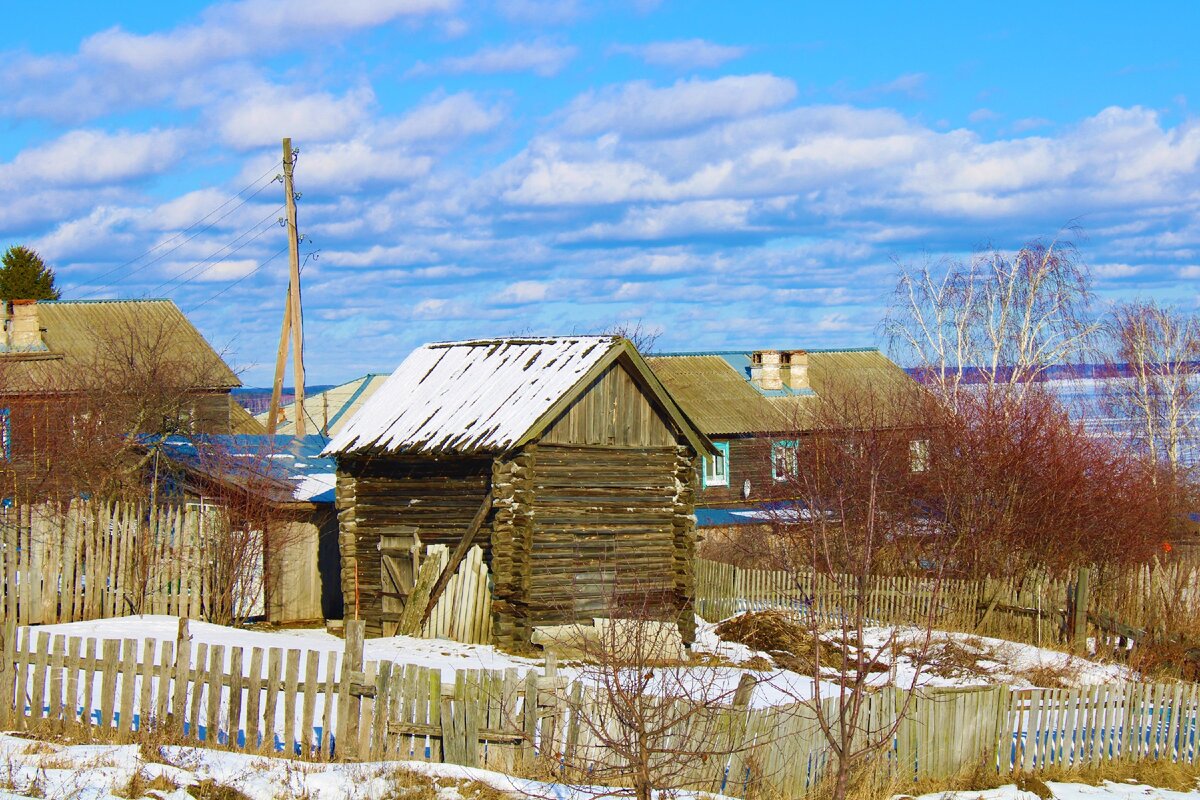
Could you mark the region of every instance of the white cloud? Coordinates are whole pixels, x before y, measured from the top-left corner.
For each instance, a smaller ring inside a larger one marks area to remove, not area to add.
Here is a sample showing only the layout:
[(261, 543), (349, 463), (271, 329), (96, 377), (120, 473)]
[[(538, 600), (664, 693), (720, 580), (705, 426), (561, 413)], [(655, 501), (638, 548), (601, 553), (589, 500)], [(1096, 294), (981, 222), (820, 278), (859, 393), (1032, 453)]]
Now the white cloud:
[(203, 283), (230, 281), (245, 277), (259, 268), (261, 262), (256, 259), (234, 259), (217, 261), (209, 263), (203, 261), (191, 262), (174, 261), (161, 264), (160, 271), (177, 279)]
[(401, 150), (376, 148), (361, 139), (320, 145), (305, 149), (302, 154), (303, 172), (298, 166), (297, 183), (299, 189), (326, 192), (351, 191), (367, 186), (401, 184), (409, 182), (428, 174), (434, 162), (428, 156), (413, 156)]
[(48, 143), (21, 151), (10, 163), (0, 165), (0, 187), (30, 191), (33, 187), (56, 186), (81, 187), (125, 182), (164, 172), (172, 167), (185, 151), (186, 137), (181, 131), (153, 129), (145, 132), (78, 130), (71, 131)]
[(590, 92), (578, 98), (566, 108), (562, 131), (575, 136), (587, 136), (609, 131), (636, 136), (650, 136), (682, 131), (719, 120), (744, 117), (782, 106), (794, 98), (797, 89), (792, 81), (767, 74), (729, 76), (711, 80), (692, 79), (679, 81), (668, 87), (659, 88), (642, 81), (625, 84), (598, 92)]
[(605, 223), (594, 224), (577, 233), (568, 234), (563, 237), (563, 241), (608, 240), (649, 240), (709, 234), (719, 232), (747, 231), (751, 228), (750, 215), (754, 205), (751, 201), (737, 200), (710, 200), (688, 202), (656, 207), (636, 207), (629, 210), (621, 221), (615, 224)]
[(358, 88), (338, 97), (325, 92), (304, 93), (293, 87), (264, 84), (252, 88), (222, 104), (215, 113), (221, 135), (227, 143), (238, 149), (250, 149), (276, 144), (282, 136), (290, 136), (299, 142), (324, 142), (338, 138), (361, 127), (367, 119), (375, 94), (367, 87)]
[(578, 19), (585, 13), (579, 0), (501, 0), (497, 4), (497, 8), (504, 16), (513, 21), (531, 25), (561, 25)]
[(470, 55), (444, 58), (432, 64), (420, 62), (408, 71), (409, 77), (438, 73), (461, 74), (489, 74), (519, 72), (532, 72), (544, 77), (556, 75), (579, 53), (575, 46), (557, 44), (544, 40), (537, 40), (492, 47), (485, 47)]
[(627, 54), (637, 57), (649, 64), (679, 69), (716, 67), (745, 55), (748, 49), (744, 47), (724, 45), (697, 38), (685, 40), (655, 42), (638, 45), (614, 45), (609, 52)]
[(415, 21), (452, 11), (457, 4), (454, 0), (245, 0), (216, 4), (203, 11), (198, 20), (164, 31), (138, 35), (117, 26), (86, 37), (76, 53), (39, 56), (12, 52), (0, 54), (0, 94), (10, 115), (80, 120), (131, 107), (169, 103), (183, 108), (210, 102), (254, 80), (256, 76), (242, 61), (312, 43), (325, 47), (360, 31), (404, 20)]
[(1133, 265), (1125, 263), (1103, 263), (1091, 265), (1092, 273), (1097, 277), (1103, 279), (1115, 279), (1126, 278), (1142, 274), (1145, 270), (1145, 265)]
[(215, 5), (205, 10), (199, 23), (180, 26), (166, 33), (134, 34), (117, 27), (92, 35), (81, 44), (80, 55), (87, 59), (128, 68), (143, 73), (162, 71), (174, 72), (203, 64), (265, 51), (273, 52), (310, 35), (331, 36), (386, 24), (397, 19), (451, 11), (456, 4), (451, 0), (340, 0), (336, 2), (321, 0), (244, 0)]
[(530, 304), (544, 301), (548, 298), (551, 286), (547, 283), (535, 281), (519, 281), (511, 284), (494, 299), (497, 304), (515, 305)]
[(854, 321), (845, 313), (836, 312), (823, 315), (812, 323), (812, 330), (819, 333), (848, 332), (869, 328), (874, 322), (868, 320), (865, 325), (863, 320)]
[(413, 319), (430, 320), (449, 320), (466, 318), (472, 315), (471, 308), (467, 303), (457, 300), (438, 298), (426, 298), (416, 303), (411, 310)]
[(322, 260), (334, 266), (347, 267), (368, 267), (401, 265), (432, 261), (436, 259), (436, 254), (432, 249), (404, 244), (392, 246), (384, 246), (376, 244), (362, 251), (333, 250), (322, 253)]
[(405, 142), (440, 142), (453, 141), (487, 132), (499, 125), (504, 115), (500, 107), (485, 107), (470, 92), (464, 92), (427, 100), (396, 121), (382, 123), (379, 127), (380, 139), (386, 143)]
[(842, 84), (833, 87), (833, 93), (837, 96), (846, 100), (861, 102), (874, 102), (891, 95), (899, 95), (912, 99), (924, 99), (927, 95), (925, 87), (928, 80), (928, 75), (924, 73), (905, 73), (891, 80), (869, 86), (863, 89), (851, 89)]

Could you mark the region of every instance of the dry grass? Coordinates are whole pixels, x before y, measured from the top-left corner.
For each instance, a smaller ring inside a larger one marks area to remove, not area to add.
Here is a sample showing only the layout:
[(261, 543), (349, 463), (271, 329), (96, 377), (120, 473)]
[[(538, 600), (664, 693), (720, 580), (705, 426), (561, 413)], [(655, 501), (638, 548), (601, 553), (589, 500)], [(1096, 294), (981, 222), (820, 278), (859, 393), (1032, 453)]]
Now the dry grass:
[(159, 791), (165, 793), (172, 792), (179, 788), (178, 784), (166, 776), (161, 774), (151, 778), (140, 768), (133, 773), (125, 784), (113, 788), (109, 790), (113, 795), (134, 800), (148, 796), (151, 791)]
[(253, 800), (248, 796), (235, 788), (215, 782), (211, 779), (206, 779), (198, 783), (188, 787), (188, 793), (195, 800)]
[[(1100, 785), (1106, 782), (1142, 784), (1182, 792), (1196, 789), (1200, 776), (1200, 765), (1153, 761), (1131, 762), (1107, 762), (1099, 766), (1076, 769), (1052, 767), (1032, 773), (1016, 774), (1000, 774), (994, 765), (982, 760), (967, 766), (956, 775), (946, 779), (925, 779), (904, 787), (904, 797), (960, 791), (983, 791), (1009, 784), (1016, 784), (1018, 788), (1044, 798), (1053, 797), (1047, 782), (1077, 783), (1089, 785)], [(896, 792), (887, 795), (875, 794), (861, 794), (851, 800), (863, 800), (895, 796)]]
[(438, 781), (414, 771), (398, 768), (387, 773), (388, 786), (381, 800), (436, 800), (440, 788), (452, 784), (464, 800), (513, 800), (513, 795), (502, 791), (487, 784), (471, 781)]
[[(980, 662), (996, 662), (1001, 660), (995, 651), (981, 640), (974, 638), (962, 640), (954, 638), (949, 638), (931, 643), (925, 656), (925, 672), (945, 679), (986, 678), (991, 675), (993, 668)], [(903, 651), (915, 659), (919, 657), (918, 646), (909, 646)]]
[[(757, 612), (747, 612), (728, 619), (718, 624), (713, 631), (723, 640), (740, 643), (755, 650), (766, 652), (781, 667), (803, 674), (813, 674), (813, 653), (819, 649), (821, 663), (825, 666), (840, 665), (844, 654), (844, 649), (797, 622), (790, 613), (782, 611), (769, 610)], [(854, 658), (850, 658), (850, 669), (855, 668)], [(886, 670), (886, 665), (877, 665), (881, 671)]]
[(1025, 681), (1038, 688), (1065, 688), (1075, 685), (1079, 676), (1079, 670), (1077, 664), (1070, 658), (1056, 664), (1042, 664), (1014, 673), (1013, 678)]

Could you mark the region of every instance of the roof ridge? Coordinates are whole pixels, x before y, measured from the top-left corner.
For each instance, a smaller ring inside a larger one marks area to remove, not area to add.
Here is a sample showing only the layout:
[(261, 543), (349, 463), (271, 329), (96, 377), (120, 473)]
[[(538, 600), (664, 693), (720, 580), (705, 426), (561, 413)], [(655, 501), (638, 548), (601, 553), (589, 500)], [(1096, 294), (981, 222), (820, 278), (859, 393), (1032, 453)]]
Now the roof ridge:
[(424, 348), (439, 349), (461, 346), (484, 346), (502, 344), (527, 345), (535, 345), (551, 344), (566, 341), (591, 340), (604, 341), (615, 341), (620, 337), (607, 334), (574, 334), (568, 335), (539, 337), (521, 336), (484, 338), (453, 341), (444, 341), (430, 342), (423, 345)]
[[(737, 356), (748, 356), (758, 350), (750, 350), (742, 349), (740, 350), (672, 351), (648, 353), (645, 357), (652, 358), (666, 357)], [(781, 351), (802, 351), (808, 353), (874, 352), (880, 352), (879, 348), (875, 346), (862, 346), (858, 347), (812, 348), (793, 347), (789, 348), (758, 348)]]
[(170, 298), (103, 298), (101, 299), (71, 299), (41, 300), (35, 301), (39, 304), (94, 304), (117, 303), (157, 303), (161, 302), (174, 303)]

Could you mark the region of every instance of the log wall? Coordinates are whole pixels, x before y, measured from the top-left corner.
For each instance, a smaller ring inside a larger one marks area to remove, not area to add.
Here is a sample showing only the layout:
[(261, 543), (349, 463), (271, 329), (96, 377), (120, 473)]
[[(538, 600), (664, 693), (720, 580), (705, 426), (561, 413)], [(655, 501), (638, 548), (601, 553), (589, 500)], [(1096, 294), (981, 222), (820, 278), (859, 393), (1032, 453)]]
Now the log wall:
[[(339, 464), (337, 494), (341, 531), (342, 569), (346, 619), (364, 619), (369, 636), (382, 635), (382, 616), (380, 538), (384, 534), (411, 542), (414, 531), (422, 546), (446, 543), (452, 550), (467, 528), (490, 488), (492, 464), (490, 459), (423, 460), (391, 458), (358, 460), (343, 459)], [(489, 558), (490, 543), (487, 536), (480, 536), (479, 543)]]
[(691, 566), (695, 544), (693, 520), (694, 460), (689, 447), (610, 447), (543, 444), (527, 448), (514, 461), (498, 465), (497, 498), (505, 510), (497, 513), (494, 535), (495, 613), (493, 629), (500, 644), (517, 649), (527, 645), (533, 627), (580, 622), (616, 615), (647, 616), (678, 620), (686, 642), (693, 639)]

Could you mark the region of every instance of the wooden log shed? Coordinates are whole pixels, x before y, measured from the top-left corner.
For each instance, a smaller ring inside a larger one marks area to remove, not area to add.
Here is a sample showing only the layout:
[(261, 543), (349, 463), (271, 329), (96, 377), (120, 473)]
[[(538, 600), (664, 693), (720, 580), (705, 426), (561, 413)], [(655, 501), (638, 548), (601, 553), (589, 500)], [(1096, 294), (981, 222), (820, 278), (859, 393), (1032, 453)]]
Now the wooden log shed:
[(412, 353), (323, 451), (336, 459), (345, 617), (364, 619), (369, 636), (393, 635), (414, 587), (414, 554), (435, 543), (464, 553), (464, 537), (481, 547), (492, 572), (493, 637), (500, 646), (528, 650), (535, 628), (617, 616), (645, 615), (677, 622), (685, 643), (694, 639), (692, 564), (695, 546), (694, 502), (699, 458), (714, 449), (679, 408), (628, 339), (609, 336), (574, 336), (555, 338), (515, 338), (427, 344)]

